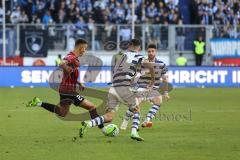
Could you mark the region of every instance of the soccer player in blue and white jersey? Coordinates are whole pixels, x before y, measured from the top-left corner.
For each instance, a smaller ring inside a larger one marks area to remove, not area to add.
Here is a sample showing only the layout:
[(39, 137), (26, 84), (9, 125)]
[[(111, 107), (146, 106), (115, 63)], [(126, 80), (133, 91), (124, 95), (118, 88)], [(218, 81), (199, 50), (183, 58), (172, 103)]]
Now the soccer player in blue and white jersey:
[[(139, 78), (137, 82), (137, 88), (136, 85), (134, 90), (138, 93), (137, 94), (140, 102), (141, 101), (149, 101), (153, 104), (148, 113), (143, 123), (142, 122), (142, 127), (151, 127), (152, 125), (152, 120), (158, 111), (162, 102), (162, 96), (159, 92), (158, 90), (159, 90), (160, 83), (163, 83), (163, 91), (164, 89), (163, 97), (167, 100), (170, 98), (168, 94), (168, 78), (166, 72), (167, 74), (167, 68), (165, 63), (157, 59), (156, 56), (157, 50), (156, 45), (152, 44), (149, 44), (147, 50), (148, 54), (147, 61), (154, 64), (155, 78), (155, 82), (152, 90), (147, 90), (147, 86), (149, 82), (150, 78), (148, 74), (142, 74)], [(127, 127), (129, 119), (132, 117), (132, 113), (128, 110), (124, 118), (121, 126), (120, 129), (125, 130)], [(141, 72), (146, 72), (146, 69), (143, 65), (141, 68)]]
[(138, 67), (142, 66), (148, 69), (150, 73), (150, 80), (148, 85), (146, 86), (148, 90), (151, 90), (153, 87), (155, 79), (154, 68), (152, 64), (147, 61), (145, 61), (143, 56), (139, 54), (140, 49), (141, 49), (140, 45), (140, 41), (136, 39), (132, 39), (129, 43), (128, 49), (118, 61), (115, 66), (113, 72), (112, 82), (113, 86), (109, 90), (108, 98), (108, 102), (105, 114), (89, 121), (83, 121), (80, 129), (79, 136), (82, 137), (85, 133), (87, 128), (92, 128), (92, 127), (100, 125), (104, 123), (108, 123), (112, 121), (116, 113), (118, 107), (120, 103), (126, 104), (129, 108), (129, 112), (131, 112), (133, 116), (133, 120), (131, 132), (131, 138), (134, 140), (141, 141), (145, 140), (141, 137), (140, 137), (137, 131), (140, 123), (139, 104), (138, 100), (135, 93), (133, 93), (130, 89), (134, 81), (136, 74), (137, 76)]

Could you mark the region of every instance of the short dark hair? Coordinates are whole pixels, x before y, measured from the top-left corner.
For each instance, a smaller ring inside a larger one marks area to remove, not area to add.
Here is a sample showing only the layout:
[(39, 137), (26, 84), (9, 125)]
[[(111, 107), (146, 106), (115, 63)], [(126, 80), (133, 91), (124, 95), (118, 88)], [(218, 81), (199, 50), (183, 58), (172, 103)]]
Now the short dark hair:
[(77, 39), (75, 42), (75, 47), (76, 47), (81, 44), (88, 44), (86, 40), (82, 39)]
[(149, 49), (150, 48), (157, 49), (157, 46), (154, 44), (149, 44), (147, 48)]
[(135, 47), (137, 47), (141, 46), (141, 44), (140, 40), (136, 39), (132, 39), (131, 41), (130, 39), (129, 45), (131, 45)]
[(179, 56), (182, 56), (184, 54), (181, 52), (180, 51)]

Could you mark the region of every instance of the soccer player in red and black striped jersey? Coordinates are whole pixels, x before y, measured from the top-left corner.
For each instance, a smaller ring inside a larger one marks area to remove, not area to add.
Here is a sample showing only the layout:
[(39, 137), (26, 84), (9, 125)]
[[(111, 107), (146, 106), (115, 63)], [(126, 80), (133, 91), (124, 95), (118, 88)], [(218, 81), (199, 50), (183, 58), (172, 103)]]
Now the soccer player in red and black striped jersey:
[[(30, 107), (38, 106), (41, 107), (62, 117), (65, 117), (69, 111), (70, 105), (73, 104), (76, 106), (79, 106), (89, 111), (91, 118), (95, 118), (99, 116), (98, 115), (95, 107), (94, 104), (87, 100), (77, 92), (78, 89), (83, 91), (84, 87), (79, 81), (78, 83), (80, 61), (79, 63), (78, 58), (84, 55), (86, 51), (88, 45), (86, 41), (82, 39), (78, 39), (75, 43), (75, 47), (73, 51), (66, 55), (61, 62), (59, 66), (63, 71), (63, 77), (58, 89), (60, 97), (60, 102), (59, 106), (53, 104), (42, 102), (39, 98), (35, 97), (29, 102), (27, 106)], [(99, 124), (99, 128), (103, 128), (104, 126)]]

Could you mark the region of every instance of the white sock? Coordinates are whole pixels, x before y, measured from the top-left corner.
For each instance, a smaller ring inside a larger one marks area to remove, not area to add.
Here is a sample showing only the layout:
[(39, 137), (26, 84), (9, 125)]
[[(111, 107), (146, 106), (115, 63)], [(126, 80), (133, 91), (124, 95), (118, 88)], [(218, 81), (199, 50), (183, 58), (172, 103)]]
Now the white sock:
[(104, 117), (102, 116), (98, 116), (100, 117), (97, 117), (89, 121), (87, 121), (89, 127), (92, 127), (97, 126), (104, 123)]
[(136, 134), (137, 133), (137, 129), (136, 128), (132, 128), (131, 132), (132, 134)]
[(36, 106), (39, 106), (39, 108), (42, 104), (42, 102), (40, 102), (36, 104), (38, 105)]
[(145, 120), (145, 122), (150, 122), (151, 120), (148, 116)]
[(101, 129), (104, 134), (106, 132), (106, 128), (104, 127)]
[(151, 120), (154, 118), (160, 107), (161, 106), (155, 105), (153, 105), (149, 111), (145, 120), (145, 122), (153, 121)]
[(136, 133), (140, 122), (140, 116), (139, 112), (135, 112), (133, 115), (132, 128), (132, 132), (133, 134)]

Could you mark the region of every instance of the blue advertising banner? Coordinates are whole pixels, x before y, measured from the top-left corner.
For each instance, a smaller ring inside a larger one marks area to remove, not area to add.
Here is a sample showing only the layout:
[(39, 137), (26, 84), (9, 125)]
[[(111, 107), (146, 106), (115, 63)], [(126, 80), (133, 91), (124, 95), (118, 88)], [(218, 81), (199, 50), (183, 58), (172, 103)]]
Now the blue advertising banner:
[(173, 84), (173, 86), (180, 87), (240, 87), (240, 67), (169, 67), (169, 73), (168, 71), (169, 78), (169, 82)]
[(226, 38), (215, 38), (210, 41), (211, 48), (211, 52), (214, 58), (240, 58), (240, 39)]
[[(169, 74), (169, 79), (170, 83), (172, 83), (174, 87), (240, 87), (240, 67), (169, 67), (168, 76)], [(0, 67), (0, 87), (32, 87), (30, 86), (39, 87), (49, 87), (48, 81), (49, 77), (53, 72), (57, 68), (53, 67)], [(93, 67), (81, 67), (80, 69), (79, 80), (82, 82), (89, 82), (84, 84), (90, 87), (104, 87), (108, 86), (111, 81), (111, 67), (101, 67), (101, 70), (99, 72), (99, 68)], [(88, 68), (88, 77), (86, 78), (86, 72)], [(91, 75), (94, 77), (92, 81), (91, 79)], [(86, 79), (90, 79), (89, 81), (86, 81)], [(98, 71), (95, 70), (98, 69)]]

